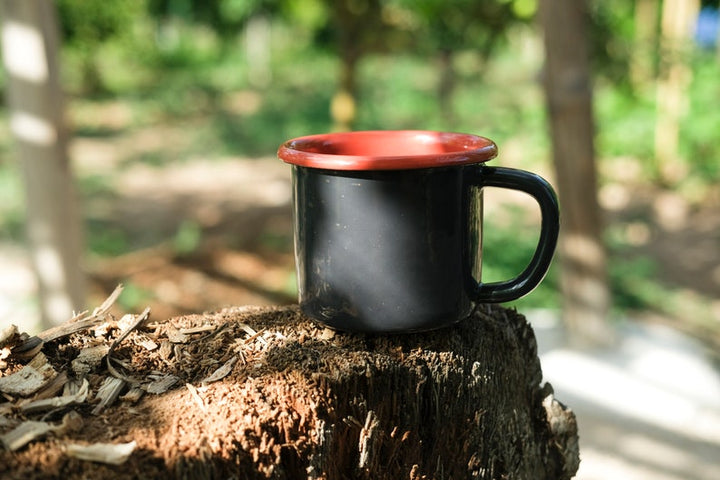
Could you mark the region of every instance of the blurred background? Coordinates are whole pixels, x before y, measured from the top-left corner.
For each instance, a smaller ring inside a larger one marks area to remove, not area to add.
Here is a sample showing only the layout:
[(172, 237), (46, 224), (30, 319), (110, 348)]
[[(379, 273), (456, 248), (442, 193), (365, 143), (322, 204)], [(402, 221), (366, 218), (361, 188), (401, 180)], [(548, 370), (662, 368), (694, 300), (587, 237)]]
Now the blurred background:
[[(0, 83), (7, 96), (0, 106), (0, 325), (18, 324), (31, 333), (68, 319), (76, 308), (97, 306), (119, 282), (126, 286), (116, 308), (136, 313), (150, 304), (155, 319), (240, 304), (283, 304), (296, 302), (290, 203), (290, 168), (274, 157), (278, 144), (294, 136), (348, 129), (435, 129), (476, 133), (495, 140), (501, 152), (493, 164), (536, 171), (558, 187), (565, 230), (558, 257), (542, 286), (513, 305), (528, 316), (538, 333), (546, 376), (580, 417), (582, 466), (578, 478), (720, 479), (720, 388), (717, 375), (720, 341), (720, 61), (717, 0), (452, 0), (59, 0), (55, 2), (1, 0), (3, 63)], [(486, 194), (484, 281), (508, 279), (522, 270), (536, 247), (538, 216), (534, 203), (520, 194), (490, 190)], [(645, 408), (630, 412), (623, 407), (639, 401)], [(600, 405), (598, 397), (625, 399)]]

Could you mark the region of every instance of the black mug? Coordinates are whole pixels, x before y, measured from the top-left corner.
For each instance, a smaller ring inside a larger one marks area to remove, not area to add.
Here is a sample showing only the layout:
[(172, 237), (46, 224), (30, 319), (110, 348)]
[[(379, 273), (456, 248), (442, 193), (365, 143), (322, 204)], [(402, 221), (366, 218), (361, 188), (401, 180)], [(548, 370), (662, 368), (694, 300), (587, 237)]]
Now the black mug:
[[(527, 294), (542, 281), (552, 260), (559, 231), (558, 203), (552, 187), (538, 175), (522, 170), (485, 166), (484, 162), (497, 156), (497, 147), (491, 140), (474, 135), (425, 131), (367, 131), (314, 135), (289, 140), (279, 148), (278, 157), (293, 166), (294, 241), (300, 306), (304, 313), (331, 328), (344, 331), (386, 333), (425, 331), (450, 325), (470, 315), (475, 304), (511, 301)], [(501, 187), (528, 193), (538, 202), (541, 212), (541, 229), (537, 248), (528, 266), (515, 278), (503, 282), (482, 283), (480, 277), (482, 258), (482, 187)]]

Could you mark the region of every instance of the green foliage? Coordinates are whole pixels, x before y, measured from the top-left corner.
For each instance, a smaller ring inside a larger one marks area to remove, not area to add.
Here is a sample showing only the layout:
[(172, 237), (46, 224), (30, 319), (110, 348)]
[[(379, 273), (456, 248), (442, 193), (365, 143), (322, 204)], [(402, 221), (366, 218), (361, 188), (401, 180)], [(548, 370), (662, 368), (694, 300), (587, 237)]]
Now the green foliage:
[(284, 0), (281, 5), (281, 9), (283, 16), (293, 23), (308, 31), (318, 31), (329, 22), (329, 13), (326, 2), (322, 0)]
[(150, 291), (130, 281), (126, 281), (123, 285), (123, 289), (122, 293), (118, 299), (118, 303), (124, 311), (139, 311), (145, 307), (149, 301), (150, 301), (154, 298), (154, 294)]
[(24, 234), (23, 224), (24, 218), (24, 206), (23, 201), (24, 195), (18, 172), (14, 165), (0, 161), (0, 242), (10, 241), (17, 242), (22, 241)]
[(595, 77), (608, 79), (618, 85), (628, 87), (630, 56), (633, 50), (633, 42), (634, 28), (633, 3), (625, 0), (590, 0), (590, 27), (589, 31), (590, 55)]
[(87, 248), (90, 254), (102, 257), (114, 257), (119, 256), (132, 250), (132, 245), (128, 237), (128, 233), (119, 226), (108, 220), (96, 219), (86, 219), (85, 223), (87, 242)]
[(236, 37), (249, 17), (259, 12), (269, 13), (275, 10), (278, 2), (273, 0), (148, 0), (148, 10), (150, 15), (159, 20), (177, 18), (189, 24), (203, 24), (208, 26), (224, 38)]
[[(529, 263), (537, 246), (539, 234), (539, 225), (529, 224), (525, 221), (527, 213), (516, 208), (502, 208), (485, 215), (483, 237), (483, 255), (482, 282), (494, 282), (510, 280), (520, 274)], [(554, 264), (544, 280), (532, 294), (510, 303), (519, 308), (559, 308), (557, 268)], [(487, 189), (484, 202), (489, 205), (493, 200), (493, 189)]]
[[(636, 93), (612, 83), (600, 82), (595, 90), (595, 112), (598, 126), (597, 143), (600, 158), (622, 157), (633, 158), (641, 165), (645, 179), (652, 181), (657, 175), (654, 157), (654, 140), (656, 119), (655, 90)], [(720, 85), (716, 80), (720, 75), (720, 64), (712, 53), (703, 53), (692, 57), (692, 69), (693, 81), (687, 97), (688, 102), (680, 132), (680, 151), (687, 163), (688, 171), (681, 183), (695, 184), (699, 182), (707, 186), (720, 181), (720, 143), (716, 140), (720, 129), (720, 110), (707, 107), (720, 98)]]
[(184, 255), (188, 255), (196, 251), (200, 245), (202, 238), (202, 229), (196, 222), (189, 220), (184, 220), (179, 226), (173, 240), (173, 248), (176, 254), (183, 256)]
[(80, 47), (84, 49), (92, 49), (105, 42), (115, 37), (126, 34), (132, 30), (134, 21), (143, 14), (145, 6), (143, 0), (108, 0), (98, 1), (76, 0), (58, 0), (57, 4), (60, 23), (64, 41), (68, 44)]
[(708, 107), (720, 100), (720, 84), (717, 80), (720, 76), (720, 63), (717, 59), (714, 52), (704, 52), (693, 59), (693, 83), (689, 91), (689, 102), (686, 120), (681, 125), (681, 143), (682, 153), (686, 156), (691, 167), (691, 174), (705, 182), (714, 183), (720, 182), (720, 143), (717, 136), (720, 131), (720, 109)]
[(596, 145), (602, 157), (614, 157), (618, 156), (633, 157), (643, 164), (649, 176), (653, 163), (654, 147), (653, 140), (655, 124), (655, 101), (654, 96), (637, 96), (632, 94), (626, 89), (619, 89), (612, 85), (600, 85), (595, 91), (595, 112), (599, 127)]
[(98, 63), (101, 51), (107, 44), (129, 37), (135, 29), (138, 20), (144, 17), (145, 5), (143, 0), (108, 0), (98, 1), (76, 0), (57, 0), (58, 11), (63, 40), (66, 47), (66, 59), (73, 60), (78, 66), (69, 70), (76, 70), (79, 77), (74, 79), (79, 89), (89, 94), (97, 94), (106, 92), (105, 80), (101, 74), (101, 69)]
[(485, 58), (489, 56), (512, 26), (529, 21), (533, 16), (537, 7), (536, 0), (496, 0), (488, 1), (462, 0), (451, 2), (440, 0), (394, 0), (388, 5), (402, 11), (403, 25), (414, 35), (416, 48), (422, 51), (455, 51), (459, 49), (476, 48)]

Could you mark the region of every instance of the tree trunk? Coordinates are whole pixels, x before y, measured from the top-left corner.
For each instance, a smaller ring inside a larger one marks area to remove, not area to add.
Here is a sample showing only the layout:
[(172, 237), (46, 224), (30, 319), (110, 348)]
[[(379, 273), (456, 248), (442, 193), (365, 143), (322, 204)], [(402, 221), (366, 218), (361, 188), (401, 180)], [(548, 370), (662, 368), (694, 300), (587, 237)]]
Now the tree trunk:
[(63, 322), (72, 316), (73, 310), (82, 310), (84, 303), (83, 275), (81, 269), (81, 225), (73, 189), (73, 180), (66, 151), (63, 99), (59, 78), (58, 55), (59, 44), (56, 13), (54, 2), (43, 0), (1, 0), (3, 60), (7, 76), (7, 94), (10, 111), (10, 126), (15, 139), (26, 192), (27, 210), (27, 231), (31, 253), (38, 280), (42, 321), (46, 326)]
[(340, 61), (341, 61), (338, 89), (333, 96), (331, 102), (330, 111), (333, 122), (333, 131), (348, 131), (352, 130), (356, 118), (357, 102), (357, 67), (359, 59), (354, 49), (350, 49), (341, 55)]
[(453, 100), (456, 87), (456, 75), (453, 62), (454, 58), (453, 51), (446, 49), (441, 49), (439, 53), (439, 64), (440, 76), (438, 84), (438, 98), (441, 113), (446, 124), (452, 128), (456, 125), (457, 121), (454, 109)]
[(245, 51), (248, 64), (248, 80), (250, 85), (259, 89), (265, 89), (270, 83), (272, 79), (271, 60), (272, 56), (271, 41), (271, 21), (263, 14), (256, 14), (249, 18), (245, 27)]
[(612, 331), (608, 324), (610, 300), (607, 278), (606, 253), (602, 238), (602, 220), (597, 198), (597, 184), (594, 153), (594, 130), (592, 114), (592, 97), (588, 51), (585, 34), (587, 27), (587, 8), (583, 0), (544, 0), (539, 4), (545, 39), (546, 58), (545, 69), (545, 89), (552, 140), (554, 161), (562, 212), (562, 222), (560, 242), (561, 282), (564, 321), (575, 341), (594, 344), (612, 341)]
[(358, 100), (358, 90), (357, 86), (358, 66), (367, 53), (382, 45), (383, 29), (381, 1), (377, 0), (324, 0), (330, 10), (335, 31), (334, 43), (338, 52), (340, 62), (339, 81), (338, 88), (331, 100), (330, 111), (333, 123), (333, 131), (347, 131), (352, 130), (355, 124)]
[(699, 0), (664, 0), (662, 9), (661, 32), (661, 66), (657, 86), (656, 106), (655, 153), (656, 169), (661, 181), (671, 186), (684, 178), (688, 169), (686, 161), (681, 157), (679, 149), (680, 131), (680, 123), (687, 108), (687, 91), (693, 78), (689, 63), (688, 54), (692, 36), (694, 22), (697, 18), (699, 7)]
[(634, 47), (631, 56), (630, 74), (634, 88), (642, 90), (648, 87), (655, 78), (655, 66), (657, 59), (657, 41), (659, 0), (635, 0), (634, 29)]
[[(244, 307), (144, 324), (117, 340), (118, 329), (104, 327), (103, 332), (69, 337), (67, 348), (57, 348), (58, 340), (49, 341), (44, 350), (49, 363), (59, 369), (78, 366), (70, 358), (98, 340), (110, 343), (107, 363), (140, 387), (129, 392), (157, 391), (158, 378), (174, 378), (175, 389), (140, 399), (124, 393), (123, 400), (98, 414), (98, 406), (73, 405), (84, 416), (82, 429), (58, 434), (12, 452), (0, 452), (0, 475), (4, 478), (124, 478), (359, 479), (466, 479), (562, 480), (572, 478), (579, 465), (577, 428), (573, 412), (554, 399), (550, 385), (540, 386), (542, 375), (533, 331), (522, 315), (507, 309), (481, 306), (472, 317), (452, 327), (428, 333), (387, 336), (345, 334), (323, 329), (292, 307)], [(73, 459), (68, 444), (91, 444), (124, 443), (135, 450), (120, 468)], [(90, 398), (98, 397), (97, 389), (110, 375), (103, 360), (97, 367), (82, 366), (90, 382)], [(19, 437), (2, 432), (15, 418), (3, 418), (0, 410), (0, 440)]]

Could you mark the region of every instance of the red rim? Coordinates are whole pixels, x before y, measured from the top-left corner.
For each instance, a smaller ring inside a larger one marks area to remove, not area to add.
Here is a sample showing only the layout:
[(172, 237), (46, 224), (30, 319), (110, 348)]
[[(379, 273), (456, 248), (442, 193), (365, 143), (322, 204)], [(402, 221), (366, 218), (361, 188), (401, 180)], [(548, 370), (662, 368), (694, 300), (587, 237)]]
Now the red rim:
[(497, 147), (493, 141), (483, 137), (469, 134), (428, 131), (403, 130), (401, 131), (363, 131), (322, 134), (300, 137), (285, 142), (278, 150), (278, 157), (285, 162), (304, 167), (337, 170), (395, 170), (453, 166), (485, 162), (497, 156)]

